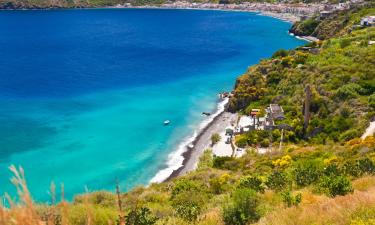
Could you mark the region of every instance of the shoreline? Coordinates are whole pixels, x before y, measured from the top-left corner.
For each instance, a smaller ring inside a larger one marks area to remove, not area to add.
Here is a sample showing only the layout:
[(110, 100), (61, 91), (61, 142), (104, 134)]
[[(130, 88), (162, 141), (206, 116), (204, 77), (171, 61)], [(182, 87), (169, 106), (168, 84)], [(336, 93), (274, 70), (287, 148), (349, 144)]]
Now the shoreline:
[[(197, 143), (201, 141), (202, 136), (207, 135), (207, 131), (209, 131), (212, 127), (225, 113), (225, 108), (230, 99), (226, 98), (222, 100), (217, 102), (217, 105), (212, 114), (201, 121), (198, 126), (193, 132), (192, 134), (184, 138), (176, 148), (176, 149), (169, 154), (166, 162), (166, 166), (158, 170), (151, 180), (150, 179), (149, 184), (154, 183), (160, 183), (168, 180), (172, 178), (180, 175), (182, 170), (187, 170), (191, 171), (195, 169), (195, 166), (198, 162), (201, 154), (206, 149), (197, 149)], [(209, 144), (210, 143), (204, 140), (204, 145)], [(191, 144), (193, 144), (193, 148), (187, 147)]]
[(110, 6), (93, 7), (89, 6), (82, 6), (65, 7), (61, 6), (39, 7), (36, 6), (32, 7), (22, 7), (14, 6), (6, 8), (0, 8), (0, 11), (15, 10), (76, 10), (99, 9), (169, 9), (192, 10), (202, 10), (246, 12), (255, 13), (260, 15), (267, 16), (293, 23), (299, 21), (303, 18), (310, 17), (324, 9), (325, 5), (323, 4), (293, 4), (279, 3), (275, 4), (267, 3), (252, 3), (230, 4), (204, 3), (193, 3), (181, 1), (179, 1), (172, 3), (166, 3), (158, 5), (142, 5), (138, 6), (127, 3), (122, 5), (121, 4)]

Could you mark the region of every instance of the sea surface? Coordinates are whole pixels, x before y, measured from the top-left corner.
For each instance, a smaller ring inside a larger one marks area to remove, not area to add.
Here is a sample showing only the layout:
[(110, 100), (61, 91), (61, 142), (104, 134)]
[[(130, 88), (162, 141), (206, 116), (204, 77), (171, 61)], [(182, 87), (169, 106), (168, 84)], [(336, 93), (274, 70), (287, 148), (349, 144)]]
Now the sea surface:
[[(139, 185), (146, 185), (151, 181), (162, 181), (171, 171), (182, 163), (181, 152), (187, 140), (197, 133), (206, 118), (200, 114), (204, 111), (213, 113), (217, 108), (217, 93), (231, 90), (237, 76), (246, 71), (247, 67), (258, 62), (280, 48), (289, 49), (305, 43), (287, 34), (290, 23), (252, 13), (196, 10), (126, 9), (96, 9), (92, 10), (52, 10), (0, 11), (0, 194), (6, 192), (14, 194), (16, 189), (10, 182), (11, 174), (7, 167), (13, 164), (24, 168), (28, 186), (34, 198), (39, 201), (46, 201), (50, 198), (48, 190), (52, 180), (58, 188), (63, 182), (66, 197), (72, 199), (73, 195), (88, 190), (114, 190), (116, 178), (120, 181), (122, 191)], [(168, 119), (172, 123), (164, 127), (163, 121)]]

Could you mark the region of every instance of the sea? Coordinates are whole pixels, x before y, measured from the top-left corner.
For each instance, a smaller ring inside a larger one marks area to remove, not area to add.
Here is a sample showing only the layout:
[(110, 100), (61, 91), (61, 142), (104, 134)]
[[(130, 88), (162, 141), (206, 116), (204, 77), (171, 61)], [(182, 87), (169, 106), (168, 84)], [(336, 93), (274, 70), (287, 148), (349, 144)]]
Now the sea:
[[(56, 186), (58, 199), (63, 185), (66, 198), (70, 200), (79, 193), (103, 190), (114, 191), (117, 179), (123, 192), (138, 186), (163, 181), (173, 170), (181, 166), (183, 159), (181, 155), (186, 146), (210, 119), (202, 115), (202, 111), (214, 113), (223, 108), (218, 99), (218, 93), (233, 90), (236, 77), (246, 72), (248, 67), (273, 54), (277, 49), (290, 49), (306, 43), (287, 34), (291, 23), (254, 13), (205, 10), (155, 9), (73, 9), (69, 10), (28, 10), (0, 11), (0, 197), (5, 193), (15, 196), (17, 188), (9, 181), (13, 176), (9, 169), (10, 164), (23, 169), (28, 187), (35, 201), (48, 202), (51, 194), (49, 190), (52, 181)], [(171, 121), (167, 127), (162, 123), (166, 120)]]

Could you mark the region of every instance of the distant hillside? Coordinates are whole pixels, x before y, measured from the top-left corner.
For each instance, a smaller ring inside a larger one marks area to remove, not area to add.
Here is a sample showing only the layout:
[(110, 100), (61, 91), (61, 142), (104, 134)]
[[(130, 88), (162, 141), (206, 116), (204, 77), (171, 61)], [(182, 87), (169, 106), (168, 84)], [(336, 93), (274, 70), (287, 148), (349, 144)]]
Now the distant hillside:
[[(175, 2), (175, 0), (170, 1), (166, 0), (0, 0), (0, 9), (27, 9), (50, 8), (71, 8), (90, 7), (94, 7), (115, 6), (119, 4), (130, 3), (133, 5), (143, 5), (150, 4), (152, 5), (157, 4), (161, 4), (169, 2)], [(276, 3), (280, 1), (272, 0), (184, 0), (190, 2), (199, 2), (222, 3), (230, 3), (253, 2), (265, 2)], [(301, 3), (315, 3), (326, 2), (328, 1), (316, 0), (291, 0), (287, 1), (281, 1), (280, 2)], [(328, 3), (337, 3), (342, 2), (342, 0), (329, 0)]]
[(369, 1), (366, 8), (360, 7), (342, 11), (335, 12), (327, 15), (327, 18), (323, 18), (319, 15), (309, 19), (295, 23), (290, 30), (290, 32), (296, 35), (301, 36), (312, 36), (316, 37), (320, 39), (325, 39), (330, 38), (347, 33), (352, 30), (352, 26), (359, 23), (361, 17), (368, 15), (375, 15), (375, 11), (374, 9), (375, 3), (370, 1)]

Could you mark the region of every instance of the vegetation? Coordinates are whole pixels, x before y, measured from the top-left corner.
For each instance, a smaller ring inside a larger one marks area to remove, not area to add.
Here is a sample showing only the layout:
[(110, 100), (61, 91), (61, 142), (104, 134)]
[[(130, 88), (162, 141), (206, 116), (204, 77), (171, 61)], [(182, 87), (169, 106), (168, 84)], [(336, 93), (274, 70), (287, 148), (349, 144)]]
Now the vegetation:
[(212, 134), (211, 139), (211, 144), (212, 146), (216, 144), (221, 140), (221, 136), (217, 133), (213, 133), (215, 134)]

